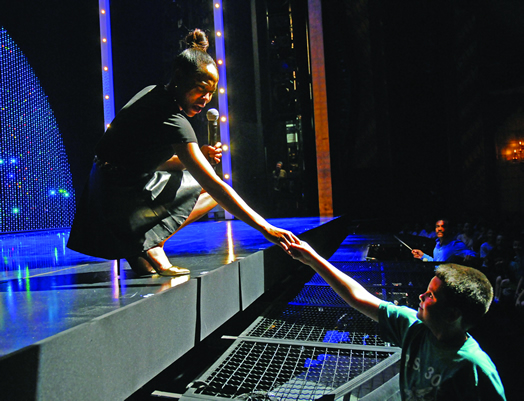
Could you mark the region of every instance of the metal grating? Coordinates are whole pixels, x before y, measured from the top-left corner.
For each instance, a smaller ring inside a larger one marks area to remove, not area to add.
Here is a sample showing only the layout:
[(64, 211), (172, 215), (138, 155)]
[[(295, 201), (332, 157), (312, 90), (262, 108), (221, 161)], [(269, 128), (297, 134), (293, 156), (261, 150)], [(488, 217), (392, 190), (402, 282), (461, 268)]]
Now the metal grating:
[[(387, 262), (360, 262), (332, 262), (339, 270), (349, 275), (360, 283), (372, 293), (381, 299), (403, 305), (414, 306), (418, 304), (418, 296), (425, 291), (430, 280), (434, 276), (435, 263)], [(305, 305), (343, 307), (347, 305), (327, 284), (320, 275), (315, 274), (291, 303)]]
[[(324, 306), (337, 307), (347, 307), (347, 303), (330, 287), (326, 286), (305, 286), (290, 303), (296, 305)], [(387, 300), (391, 298), (387, 296), (387, 292), (383, 291), (378, 287), (373, 293), (378, 297)]]
[(410, 271), (415, 272), (424, 271), (433, 272), (438, 264), (437, 262), (404, 261), (389, 261), (385, 260), (383, 261), (330, 261), (334, 266), (343, 271), (379, 270), (390, 271), (395, 270)]
[[(374, 271), (370, 269), (353, 271), (351, 270), (343, 270), (339, 269), (343, 272), (349, 275), (354, 279), (364, 286), (371, 286), (377, 284), (385, 283), (385, 277), (384, 273), (379, 270)], [(306, 285), (317, 285), (326, 286), (328, 285), (322, 277), (317, 273), (316, 273)]]
[[(433, 277), (436, 263), (398, 262), (331, 262), (336, 268), (345, 273), (351, 273), (350, 276), (365, 286), (387, 285), (400, 286), (419, 286), (423, 288), (427, 287), (429, 280)], [(307, 285), (327, 285), (320, 275), (315, 274)]]
[(194, 394), (237, 399), (296, 400), (315, 400), (327, 393), (332, 392), (390, 357), (394, 352), (359, 349), (346, 349), (329, 347), (243, 341), (237, 340), (209, 375), (202, 376), (198, 383), (199, 387), (193, 390)]
[(265, 313), (265, 317), (260, 317), (242, 336), (265, 338), (306, 341), (382, 346), (388, 345), (380, 338), (378, 323), (349, 307), (340, 308), (332, 307), (316, 307), (300, 305), (284, 305), (284, 309), (275, 307)]
[[(210, 399), (273, 400), (316, 400), (322, 397), (326, 399), (364, 400), (385, 399), (398, 395), (398, 381), (400, 348), (392, 347), (381, 338), (378, 323), (349, 307), (319, 275), (315, 274), (290, 303), (276, 302), (235, 340), (234, 344), (222, 356), (183, 396), (182, 401)], [(413, 306), (417, 304), (419, 294), (425, 291), (428, 283), (434, 274), (435, 264), (429, 263), (386, 261), (331, 261), (333, 265), (359, 282), (379, 298), (399, 304)]]
[[(348, 306), (343, 299), (339, 297), (331, 287), (325, 286), (305, 286), (290, 304), (297, 305), (324, 306), (339, 307)], [(391, 286), (389, 288), (379, 286), (367, 289), (376, 296), (384, 300), (392, 302), (401, 305), (413, 306), (418, 304), (418, 297), (424, 290), (414, 287), (401, 287)]]

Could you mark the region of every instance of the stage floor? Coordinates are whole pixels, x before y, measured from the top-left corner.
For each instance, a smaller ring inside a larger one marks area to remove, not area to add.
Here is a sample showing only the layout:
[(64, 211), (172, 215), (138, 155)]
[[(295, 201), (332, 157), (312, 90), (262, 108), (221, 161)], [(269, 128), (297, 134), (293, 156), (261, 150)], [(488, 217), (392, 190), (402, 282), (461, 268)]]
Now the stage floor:
[[(0, 235), (0, 250), (4, 266), (0, 272), (0, 357), (108, 313), (165, 290), (190, 279), (190, 275), (172, 279), (155, 275), (138, 278), (130, 269), (125, 260), (121, 259), (121, 271), (119, 277), (116, 262), (91, 257), (69, 250), (66, 246), (70, 230), (51, 230)], [(191, 269), (191, 277), (198, 277), (229, 263), (271, 246), (260, 233), (238, 220), (197, 222), (187, 227), (167, 242), (165, 248), (173, 263)], [(290, 230), (298, 235), (332, 220), (315, 217), (309, 218), (270, 219), (271, 224)]]

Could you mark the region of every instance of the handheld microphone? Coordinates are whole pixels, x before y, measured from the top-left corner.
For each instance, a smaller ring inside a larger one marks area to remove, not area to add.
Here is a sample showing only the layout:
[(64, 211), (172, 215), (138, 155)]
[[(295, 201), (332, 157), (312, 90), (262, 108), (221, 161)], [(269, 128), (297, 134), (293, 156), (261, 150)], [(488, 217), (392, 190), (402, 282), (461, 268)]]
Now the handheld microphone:
[(208, 110), (206, 115), (208, 120), (208, 145), (213, 146), (219, 141), (218, 130), (218, 125), (219, 113), (217, 109), (212, 108)]
[[(208, 120), (208, 145), (213, 146), (217, 145), (215, 144), (220, 141), (218, 130), (218, 125), (219, 113), (217, 109), (212, 108), (208, 110), (206, 115)], [(210, 163), (214, 166), (216, 162), (210, 159)], [(216, 170), (216, 165), (215, 168)]]

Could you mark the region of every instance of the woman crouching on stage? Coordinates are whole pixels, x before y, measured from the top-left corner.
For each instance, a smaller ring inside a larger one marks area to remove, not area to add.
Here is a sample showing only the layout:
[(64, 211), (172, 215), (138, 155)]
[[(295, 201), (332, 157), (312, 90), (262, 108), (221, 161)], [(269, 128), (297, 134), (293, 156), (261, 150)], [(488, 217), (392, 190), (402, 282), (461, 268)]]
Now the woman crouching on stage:
[(125, 258), (137, 274), (157, 273), (166, 276), (175, 276), (191, 273), (187, 268), (173, 266), (163, 250), (164, 243), (180, 229), (208, 213), (217, 203), (236, 217), (263, 234), (265, 238), (287, 250), (290, 243), (300, 243), (293, 233), (273, 226), (251, 209), (231, 187), (217, 176), (212, 166), (222, 160), (221, 144), (198, 146), (196, 136), (187, 118), (200, 113), (211, 99), (218, 85), (218, 72), (215, 62), (207, 52), (208, 42), (205, 34), (197, 28), (186, 37), (188, 48), (176, 57), (172, 77), (168, 85), (147, 87), (134, 96), (116, 116), (96, 147), (96, 157), (86, 186), (80, 199), (68, 244), (69, 248), (88, 255), (109, 259)]

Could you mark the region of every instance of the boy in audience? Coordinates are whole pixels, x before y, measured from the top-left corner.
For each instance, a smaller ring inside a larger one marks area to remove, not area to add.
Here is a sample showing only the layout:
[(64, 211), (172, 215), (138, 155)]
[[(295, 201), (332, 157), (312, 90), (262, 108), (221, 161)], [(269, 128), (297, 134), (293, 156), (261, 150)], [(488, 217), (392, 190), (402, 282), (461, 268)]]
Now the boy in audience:
[(400, 382), (400, 393), (403, 400), (506, 400), (504, 389), (496, 368), (489, 357), (466, 331), (476, 324), (487, 311), (493, 298), (493, 290), (489, 281), (483, 273), (475, 269), (461, 265), (445, 264), (439, 266), (425, 293), (421, 294), (418, 311), (381, 300), (369, 292), (355, 280), (340, 271), (319, 255), (304, 241), (299, 244), (290, 244), (288, 252), (292, 257), (310, 266), (352, 307), (379, 323), (384, 339), (402, 347)]

